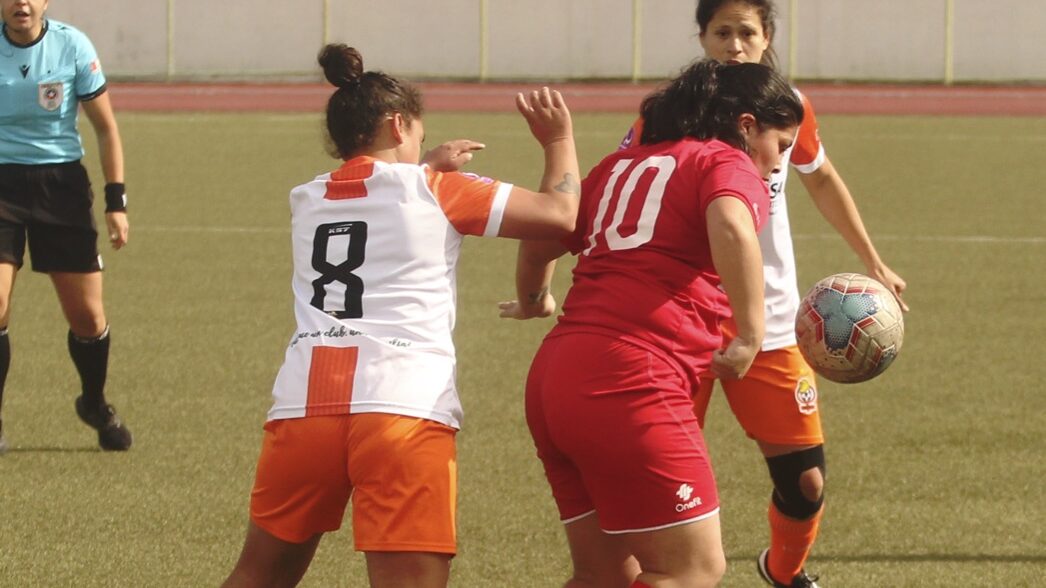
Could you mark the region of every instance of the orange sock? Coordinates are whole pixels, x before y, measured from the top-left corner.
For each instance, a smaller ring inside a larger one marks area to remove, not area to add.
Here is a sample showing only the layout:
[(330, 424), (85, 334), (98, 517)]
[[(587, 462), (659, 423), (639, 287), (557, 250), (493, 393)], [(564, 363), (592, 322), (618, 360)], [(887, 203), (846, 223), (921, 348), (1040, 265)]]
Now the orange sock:
[(795, 576), (801, 571), (815, 541), (824, 507), (811, 517), (802, 521), (790, 518), (779, 512), (775, 505), (771, 502), (768, 515), (771, 532), (771, 538), (767, 564), (775, 580), (783, 584), (790, 584)]

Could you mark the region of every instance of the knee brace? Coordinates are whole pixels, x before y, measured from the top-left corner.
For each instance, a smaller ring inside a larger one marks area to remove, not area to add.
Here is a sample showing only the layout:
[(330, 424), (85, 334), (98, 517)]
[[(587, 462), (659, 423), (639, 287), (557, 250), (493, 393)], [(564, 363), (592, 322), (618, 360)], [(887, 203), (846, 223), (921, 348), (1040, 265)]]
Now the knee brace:
[(816, 501), (809, 500), (803, 493), (800, 484), (800, 477), (805, 471), (816, 467), (825, 478), (826, 464), (822, 444), (812, 448), (765, 459), (774, 485), (772, 500), (779, 511), (787, 517), (799, 520), (804, 520), (816, 514), (823, 504), (823, 491)]

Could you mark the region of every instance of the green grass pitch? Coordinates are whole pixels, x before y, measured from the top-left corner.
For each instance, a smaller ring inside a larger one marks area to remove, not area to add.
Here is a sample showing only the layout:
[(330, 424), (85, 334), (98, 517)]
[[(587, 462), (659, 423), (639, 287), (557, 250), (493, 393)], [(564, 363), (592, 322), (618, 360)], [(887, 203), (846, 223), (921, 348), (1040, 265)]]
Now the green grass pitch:
[[(132, 226), (128, 249), (105, 253), (107, 310), (114, 330), (109, 395), (135, 434), (136, 445), (128, 454), (102, 454), (72, 409), (78, 385), (65, 348), (65, 326), (48, 280), (23, 270), (14, 293), (11, 335), (14, 354), (3, 406), (4, 430), (13, 450), (0, 459), (0, 586), (215, 586), (229, 572), (242, 546), (250, 487), (271, 385), (292, 329), (287, 200), (288, 189), (336, 165), (324, 152), (319, 115), (122, 115)], [(828, 586), (1033, 586), (1046, 577), (1046, 413), (1044, 343), (1046, 334), (1046, 239), (1041, 190), (1046, 184), (1046, 118), (823, 117), (820, 125), (829, 154), (853, 191), (882, 255), (909, 283), (906, 342), (898, 361), (878, 379), (851, 387), (821, 381), (829, 467), (827, 513), (809, 568)], [(471, 238), (466, 244), (459, 273), (459, 384), (467, 416), (460, 446), (460, 553), (453, 566), (452, 585), (466, 587), (559, 586), (569, 573), (565, 540), (523, 420), (522, 385), (532, 354), (551, 322), (500, 322), (495, 303), (511, 296), (515, 243)], [(706, 430), (721, 492), (728, 587), (759, 586), (753, 559), (766, 542), (765, 510), (770, 488), (763, 463), (717, 393)], [(426, 118), (427, 145), (466, 135), (488, 144), (469, 169), (532, 187), (539, 179), (541, 154), (519, 116), (432, 114)], [(803, 290), (825, 274), (863, 269), (793, 181), (790, 204)], [(303, 587), (364, 586), (363, 558), (352, 551), (349, 523), (323, 541)], [(625, 115), (578, 115), (576, 125), (583, 170), (615, 147), (632, 118)], [(86, 138), (91, 175), (100, 184), (93, 138)], [(560, 300), (570, 280), (563, 266), (555, 288)]]

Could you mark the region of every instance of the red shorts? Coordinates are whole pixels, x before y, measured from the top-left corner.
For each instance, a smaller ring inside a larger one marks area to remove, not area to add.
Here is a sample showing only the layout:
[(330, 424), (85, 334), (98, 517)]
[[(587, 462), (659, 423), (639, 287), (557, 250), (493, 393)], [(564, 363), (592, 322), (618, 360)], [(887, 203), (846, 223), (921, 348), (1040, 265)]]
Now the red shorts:
[[(765, 443), (788, 445), (817, 445), (825, 443), (820, 418), (818, 393), (814, 373), (802, 357), (796, 345), (785, 348), (759, 352), (748, 373), (740, 380), (720, 380), (727, 400), (736, 418), (749, 437)], [(703, 377), (694, 398), (695, 413), (703, 426), (715, 379)], [(733, 324), (728, 322), (723, 325), (724, 345), (732, 338)]]
[(456, 487), (455, 429), (429, 420), (379, 413), (356, 414), (267, 421), (250, 507), (251, 519), (256, 525), (278, 538), (293, 543), (302, 543), (316, 534), (339, 529), (351, 495), (355, 549), (359, 551), (398, 551), (456, 553), (455, 513)]
[(606, 335), (573, 332), (545, 339), (532, 364), (526, 388), (526, 417), (562, 520), (566, 523), (595, 511), (602, 529), (608, 533), (646, 531), (695, 521), (716, 514), (720, 504), (706, 447), (692, 405), (688, 381), (676, 364), (648, 350)]

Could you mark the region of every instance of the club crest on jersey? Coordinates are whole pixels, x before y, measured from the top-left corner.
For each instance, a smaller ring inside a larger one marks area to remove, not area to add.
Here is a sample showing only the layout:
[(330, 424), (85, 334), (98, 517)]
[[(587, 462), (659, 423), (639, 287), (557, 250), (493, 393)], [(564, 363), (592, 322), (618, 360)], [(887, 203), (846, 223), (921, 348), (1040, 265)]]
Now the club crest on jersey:
[(795, 391), (795, 397), (798, 407), (800, 413), (806, 415), (814, 414), (817, 410), (817, 390), (813, 383), (807, 378), (801, 378), (797, 383)]
[(41, 107), (48, 111), (52, 111), (56, 110), (61, 106), (64, 96), (64, 87), (62, 83), (41, 83), (38, 87), (38, 100)]

